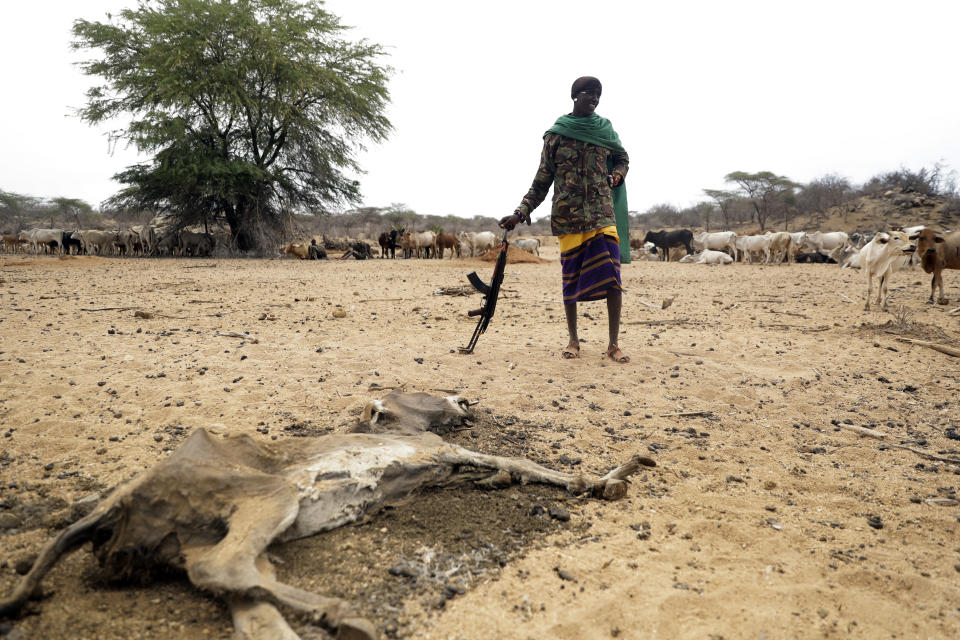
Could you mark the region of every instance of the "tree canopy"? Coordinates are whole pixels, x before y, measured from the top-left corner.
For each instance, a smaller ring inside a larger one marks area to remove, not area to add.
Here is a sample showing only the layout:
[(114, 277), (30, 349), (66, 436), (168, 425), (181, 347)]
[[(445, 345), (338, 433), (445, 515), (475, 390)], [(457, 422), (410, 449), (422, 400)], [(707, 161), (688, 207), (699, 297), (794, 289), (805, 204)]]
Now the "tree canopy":
[(384, 113), (389, 97), (386, 83), (392, 70), (379, 62), (385, 54), (379, 44), (347, 40), (338, 18), (322, 9), (320, 0), (141, 0), (135, 9), (127, 9), (105, 22), (74, 21), (74, 49), (99, 50), (100, 56), (80, 64), (84, 72), (105, 82), (88, 90), (81, 118), (94, 125), (120, 117), (130, 118), (126, 127), (111, 134), (154, 156), (152, 162), (131, 166), (114, 177), (127, 186), (109, 201), (116, 207), (147, 209), (176, 216), (181, 226), (221, 218), (229, 224), (236, 246), (243, 251), (264, 246), (271, 231), (284, 230), (296, 212), (321, 212), (360, 200), (359, 183), (348, 176), (362, 172), (355, 158), (367, 141), (382, 142), (392, 129)]
[(765, 229), (769, 217), (777, 208), (785, 205), (793, 194), (794, 189), (803, 186), (798, 183), (794, 182), (783, 176), (779, 176), (769, 171), (763, 171), (755, 173), (737, 171), (727, 174), (724, 178), (726, 182), (732, 182), (740, 186), (741, 194), (751, 202), (755, 216), (761, 230)]

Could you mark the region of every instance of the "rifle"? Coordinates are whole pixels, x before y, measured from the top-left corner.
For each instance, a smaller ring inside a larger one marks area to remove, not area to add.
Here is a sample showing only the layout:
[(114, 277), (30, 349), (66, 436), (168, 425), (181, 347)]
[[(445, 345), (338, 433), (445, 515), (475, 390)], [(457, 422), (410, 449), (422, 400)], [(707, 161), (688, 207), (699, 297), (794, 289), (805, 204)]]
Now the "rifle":
[(483, 306), (477, 309), (470, 310), (467, 315), (471, 317), (479, 315), (480, 318), (467, 347), (459, 347), (459, 353), (468, 354), (472, 353), (480, 335), (484, 333), (495, 311), (500, 288), (503, 280), (509, 243), (506, 238), (510, 230), (505, 230), (503, 236), (494, 271), (490, 284), (488, 285), (481, 280), (475, 271), (468, 274), (467, 278), (474, 287), (484, 295)]

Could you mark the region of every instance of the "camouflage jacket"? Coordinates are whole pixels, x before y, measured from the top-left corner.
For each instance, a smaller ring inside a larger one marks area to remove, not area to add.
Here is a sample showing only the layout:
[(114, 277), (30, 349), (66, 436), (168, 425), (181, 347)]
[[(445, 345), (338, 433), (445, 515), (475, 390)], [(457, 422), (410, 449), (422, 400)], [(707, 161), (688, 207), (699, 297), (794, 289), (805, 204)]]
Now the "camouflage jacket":
[[(612, 191), (607, 179), (609, 173), (617, 172), (626, 177), (629, 161), (627, 153), (620, 153), (589, 143), (548, 132), (545, 136), (540, 164), (532, 185), (517, 210), (527, 220), (530, 214), (545, 198), (552, 183), (554, 188), (551, 217), (551, 231), (554, 236), (589, 231), (615, 224)], [(613, 169), (608, 172), (606, 159), (612, 155)]]

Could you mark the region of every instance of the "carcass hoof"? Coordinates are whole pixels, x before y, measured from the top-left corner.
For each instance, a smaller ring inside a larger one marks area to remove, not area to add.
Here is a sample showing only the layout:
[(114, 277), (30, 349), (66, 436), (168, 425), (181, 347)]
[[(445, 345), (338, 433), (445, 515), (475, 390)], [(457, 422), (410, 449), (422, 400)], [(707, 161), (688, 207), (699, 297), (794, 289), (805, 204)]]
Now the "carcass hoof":
[(336, 640), (377, 640), (377, 633), (375, 627), (367, 620), (363, 618), (355, 617), (342, 620), (337, 630)]
[(606, 482), (603, 491), (602, 497), (606, 500), (617, 500), (626, 496), (627, 492), (627, 482), (622, 480), (612, 479)]

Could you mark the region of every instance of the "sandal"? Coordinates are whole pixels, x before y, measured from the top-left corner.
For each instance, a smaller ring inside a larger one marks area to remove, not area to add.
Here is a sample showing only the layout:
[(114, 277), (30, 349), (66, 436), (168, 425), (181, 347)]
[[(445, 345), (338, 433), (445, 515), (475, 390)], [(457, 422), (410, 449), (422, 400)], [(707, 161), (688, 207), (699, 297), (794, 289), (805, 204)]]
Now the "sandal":
[(630, 357), (622, 352), (618, 345), (614, 344), (609, 347), (606, 352), (605, 356), (615, 362), (624, 364), (630, 362)]
[(562, 354), (563, 359), (572, 359), (579, 358), (579, 352), (580, 350), (579, 341), (571, 340), (567, 346), (563, 349)]

